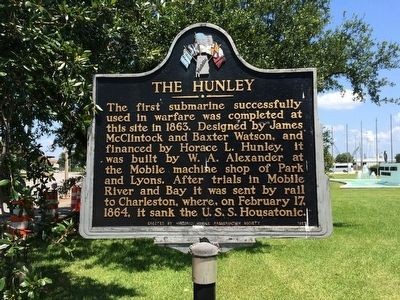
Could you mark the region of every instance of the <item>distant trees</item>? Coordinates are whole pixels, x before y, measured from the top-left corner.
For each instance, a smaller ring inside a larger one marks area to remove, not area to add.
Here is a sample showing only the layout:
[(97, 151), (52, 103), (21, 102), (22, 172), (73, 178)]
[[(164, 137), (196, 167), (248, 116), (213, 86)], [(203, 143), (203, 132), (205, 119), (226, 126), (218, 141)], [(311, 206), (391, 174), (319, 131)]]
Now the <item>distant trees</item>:
[(354, 158), (350, 153), (346, 152), (345, 153), (341, 153), (336, 156), (335, 161), (335, 162), (340, 163), (354, 163)]
[(326, 128), (323, 128), (322, 137), (323, 135), (323, 146), (324, 162), (324, 166), (325, 172), (328, 172), (333, 166), (334, 161), (332, 156), (329, 150), (332, 146), (333, 142), (332, 134), (330, 130)]
[[(74, 157), (73, 155), (71, 159), (68, 159), (68, 163), (69, 171), (74, 172), (79, 172), (83, 171), (85, 166), (84, 166), (80, 160), (74, 159)], [(65, 170), (66, 158), (66, 152), (62, 152), (59, 157), (57, 162), (61, 171)]]
[(395, 159), (396, 163), (400, 163), (400, 153), (395, 155)]

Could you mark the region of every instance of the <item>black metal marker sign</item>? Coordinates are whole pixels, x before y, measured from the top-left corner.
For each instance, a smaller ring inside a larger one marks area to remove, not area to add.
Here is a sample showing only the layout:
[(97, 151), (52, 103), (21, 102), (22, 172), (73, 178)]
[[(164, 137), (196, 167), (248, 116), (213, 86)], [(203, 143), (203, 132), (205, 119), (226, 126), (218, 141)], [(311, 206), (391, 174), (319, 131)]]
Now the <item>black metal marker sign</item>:
[(329, 196), (323, 168), (321, 143), (316, 116), (316, 73), (314, 69), (286, 70), (261, 70), (249, 65), (239, 57), (231, 39), (222, 29), (210, 24), (199, 24), (187, 28), (177, 36), (165, 60), (155, 69), (147, 73), (115, 75), (96, 75), (94, 81), (94, 101), (101, 109), (94, 120), (90, 135), (88, 154), (88, 172), (81, 216), (81, 235), (91, 238), (115, 236), (128, 237), (152, 237), (172, 241), (192, 242), (202, 235), (220, 242), (240, 240), (244, 237), (271, 236), (324, 236), (330, 234), (331, 228)]

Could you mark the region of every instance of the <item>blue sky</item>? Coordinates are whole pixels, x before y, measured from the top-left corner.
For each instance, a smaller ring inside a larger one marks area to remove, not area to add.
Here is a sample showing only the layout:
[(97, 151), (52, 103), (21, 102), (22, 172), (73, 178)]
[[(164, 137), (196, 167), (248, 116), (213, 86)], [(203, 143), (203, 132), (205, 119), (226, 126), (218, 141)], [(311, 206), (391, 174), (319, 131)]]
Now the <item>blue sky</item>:
[[(352, 101), (350, 93), (342, 95), (335, 90), (318, 96), (318, 113), (321, 124), (333, 130), (335, 145), (334, 156), (347, 150), (351, 153), (361, 144), (361, 122), (363, 133), (363, 148), (364, 156), (376, 157), (376, 135), (378, 138), (378, 152), (382, 154), (385, 149), (390, 157), (392, 144), (393, 148), (393, 156), (400, 152), (400, 105), (386, 104), (379, 106), (369, 102), (359, 103)], [(344, 11), (349, 18), (355, 13), (373, 28), (373, 37), (378, 41), (385, 41), (400, 42), (400, 19), (398, 15), (400, 11), (400, 1), (396, 0), (331, 0), (332, 27), (342, 23)], [(400, 97), (400, 69), (389, 71), (383, 71), (382, 75), (388, 77), (397, 86), (387, 88), (382, 91), (382, 96), (395, 97)], [(41, 140), (45, 153), (51, 154), (48, 146), (52, 143), (52, 138), (45, 138)], [(58, 156), (61, 151), (59, 148), (53, 155)], [(390, 115), (392, 115), (392, 135), (391, 132)], [(348, 134), (346, 144), (346, 125)], [(357, 152), (358, 158), (361, 152)], [(391, 136), (393, 143), (390, 142)]]
[[(318, 96), (318, 110), (320, 122), (329, 129), (333, 129), (333, 135), (335, 143), (334, 156), (347, 150), (352, 153), (361, 145), (361, 124), (362, 124), (364, 156), (376, 158), (376, 135), (378, 143), (378, 153), (382, 154), (386, 149), (390, 160), (391, 150), (391, 145), (393, 146), (393, 156), (400, 152), (400, 105), (388, 104), (376, 105), (367, 101), (363, 103), (352, 102), (350, 93), (343, 95), (335, 91)], [(379, 1), (365, 0), (331, 0), (331, 6), (332, 26), (342, 23), (344, 11), (348, 17), (356, 14), (373, 28), (372, 37), (378, 41), (388, 41), (400, 43), (400, 19), (398, 15), (400, 11), (400, 0), (383, 0)], [(400, 97), (400, 69), (389, 71), (383, 71), (382, 75), (395, 83), (396, 87), (389, 87), (382, 90), (382, 95), (389, 97)], [(348, 129), (347, 139), (349, 143), (346, 143), (346, 123)], [(390, 115), (392, 115), (392, 135), (391, 132)], [(360, 157), (359, 150), (355, 156)], [(391, 135), (393, 143), (391, 143)]]

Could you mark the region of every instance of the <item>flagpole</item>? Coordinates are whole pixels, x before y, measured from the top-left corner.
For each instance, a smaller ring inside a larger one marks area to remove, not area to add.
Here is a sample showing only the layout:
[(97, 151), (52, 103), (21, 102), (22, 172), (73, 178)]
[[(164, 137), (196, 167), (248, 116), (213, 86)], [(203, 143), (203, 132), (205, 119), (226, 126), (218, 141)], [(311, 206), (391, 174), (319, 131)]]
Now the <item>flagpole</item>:
[(391, 149), (390, 158), (390, 162), (394, 162), (393, 157), (393, 137), (392, 132), (393, 134), (392, 121), (392, 114), (390, 114), (390, 139)]
[(361, 160), (360, 158), (361, 170), (363, 167), (363, 135), (362, 120), (361, 122), (361, 135), (360, 139), (361, 137), (360, 146), (360, 154)]
[(375, 144), (376, 150), (375, 148), (376, 154), (376, 163), (378, 167), (379, 162), (378, 145), (378, 124), (377, 119), (376, 117), (375, 124)]
[(332, 141), (331, 148), (331, 154), (334, 161), (334, 134), (333, 127), (332, 125), (331, 130)]
[(347, 163), (349, 163), (350, 155), (348, 147), (348, 125), (346, 122), (346, 149)]

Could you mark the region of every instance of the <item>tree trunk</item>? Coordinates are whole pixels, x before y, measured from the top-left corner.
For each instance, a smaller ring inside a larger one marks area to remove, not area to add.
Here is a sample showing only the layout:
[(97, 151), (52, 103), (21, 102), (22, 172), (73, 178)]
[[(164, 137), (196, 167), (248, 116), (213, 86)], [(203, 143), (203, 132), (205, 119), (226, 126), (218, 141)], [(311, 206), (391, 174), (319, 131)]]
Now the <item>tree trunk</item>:
[[(9, 154), (10, 145), (11, 141), (10, 123), (8, 118), (4, 115), (4, 110), (1, 110), (1, 115), (0, 126), (3, 130), (1, 136), (3, 141), (0, 145), (0, 180), (5, 179), (10, 179), (10, 172), (9, 168), (7, 164), (7, 157)], [(9, 195), (9, 189), (2, 187), (0, 189), (0, 214), (4, 214), (4, 203), (8, 203), (10, 198)]]

